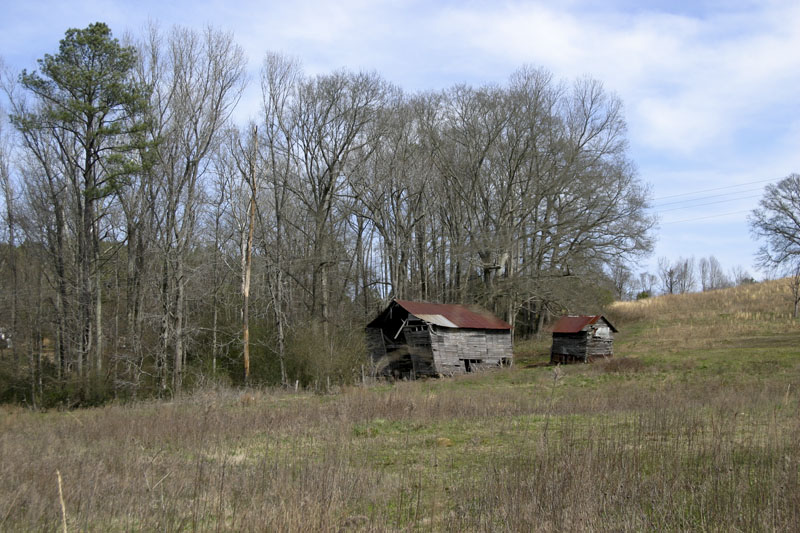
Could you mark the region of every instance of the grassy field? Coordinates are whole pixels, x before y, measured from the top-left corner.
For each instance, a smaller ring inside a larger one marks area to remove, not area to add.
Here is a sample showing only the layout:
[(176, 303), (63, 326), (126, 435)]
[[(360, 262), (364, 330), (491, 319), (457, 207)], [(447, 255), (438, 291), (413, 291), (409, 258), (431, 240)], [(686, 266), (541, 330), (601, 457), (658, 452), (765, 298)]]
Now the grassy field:
[(326, 396), (276, 391), (205, 390), (169, 403), (154, 402), (77, 411), (36, 413), (13, 407), (0, 407), (0, 530), (63, 530), (58, 473), (68, 531), (499, 531), (629, 530), (704, 531), (797, 530), (800, 519), (800, 324), (790, 318), (786, 288), (778, 281), (713, 292), (614, 304), (606, 314), (619, 328), (614, 359), (589, 365), (547, 367), (549, 341), (520, 343), (514, 368), (460, 378), (388, 384), (348, 389)]

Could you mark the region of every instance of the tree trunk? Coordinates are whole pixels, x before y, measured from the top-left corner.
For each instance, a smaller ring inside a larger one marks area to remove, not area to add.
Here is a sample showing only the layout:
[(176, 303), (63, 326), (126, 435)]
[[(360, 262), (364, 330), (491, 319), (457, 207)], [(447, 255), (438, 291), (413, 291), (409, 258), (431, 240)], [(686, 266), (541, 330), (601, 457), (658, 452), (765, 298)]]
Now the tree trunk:
[(181, 390), (182, 386), (184, 355), (184, 346), (183, 339), (184, 335), (185, 311), (185, 295), (184, 270), (184, 260), (182, 256), (179, 256), (176, 271), (176, 291), (174, 305), (174, 351), (173, 374), (173, 394), (179, 394)]
[(243, 298), (242, 307), (243, 352), (244, 378), (245, 383), (249, 382), (250, 370), (250, 351), (249, 318), (250, 282), (251, 278), (253, 238), (255, 225), (255, 218), (257, 194), (256, 175), (256, 158), (258, 151), (258, 145), (257, 128), (253, 127), (253, 142), (252, 151), (250, 155), (250, 173), (249, 178), (250, 194), (247, 237), (242, 256), (242, 294)]

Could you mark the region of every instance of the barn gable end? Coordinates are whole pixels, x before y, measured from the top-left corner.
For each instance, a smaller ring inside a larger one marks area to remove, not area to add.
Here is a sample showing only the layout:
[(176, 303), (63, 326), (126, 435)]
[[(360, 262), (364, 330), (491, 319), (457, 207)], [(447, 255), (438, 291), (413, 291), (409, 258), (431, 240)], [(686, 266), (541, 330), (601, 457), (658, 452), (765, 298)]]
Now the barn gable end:
[(613, 336), (618, 330), (602, 315), (595, 315), (591, 316), (564, 316), (553, 326), (553, 342), (551, 350), (551, 363), (588, 362), (595, 358), (602, 357), (609, 357), (613, 355)]
[(393, 300), (386, 309), (366, 326), (367, 346), (377, 375), (403, 377), (454, 375), (480, 370), (485, 368), (512, 364), (511, 326), (493, 316), (474, 311), (458, 305)]

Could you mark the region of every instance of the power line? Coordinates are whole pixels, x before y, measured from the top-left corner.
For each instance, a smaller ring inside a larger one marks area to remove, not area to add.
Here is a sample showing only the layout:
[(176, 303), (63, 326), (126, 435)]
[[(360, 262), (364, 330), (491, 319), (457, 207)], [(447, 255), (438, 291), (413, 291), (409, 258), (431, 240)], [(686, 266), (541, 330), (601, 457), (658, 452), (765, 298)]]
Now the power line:
[(711, 219), (735, 214), (748, 213), (751, 211), (749, 210), (742, 210), (738, 211), (717, 214), (694, 218), (672, 221), (664, 222), (660, 224), (662, 225), (676, 224), (680, 223)]
[(739, 197), (730, 199), (720, 200), (698, 204), (689, 205), (674, 207), (667, 209), (657, 210), (658, 214), (659, 213), (667, 212), (677, 210), (688, 209), (731, 202), (739, 200), (744, 200), (756, 198), (760, 198), (760, 195), (750, 195), (752, 196)]
[(700, 196), (696, 198), (693, 198), (662, 203), (652, 206), (652, 208), (657, 209), (666, 206), (671, 205), (691, 202), (734, 195), (753, 192), (763, 190), (760, 188), (753, 188), (744, 190), (718, 194), (712, 195)]
[(654, 201), (658, 201), (666, 199), (687, 196), (709, 192), (711, 192), (750, 185), (762, 183), (773, 182), (777, 180), (775, 178), (770, 178), (772, 179), (759, 180), (726, 186), (707, 189), (691, 192), (681, 193), (654, 198)]

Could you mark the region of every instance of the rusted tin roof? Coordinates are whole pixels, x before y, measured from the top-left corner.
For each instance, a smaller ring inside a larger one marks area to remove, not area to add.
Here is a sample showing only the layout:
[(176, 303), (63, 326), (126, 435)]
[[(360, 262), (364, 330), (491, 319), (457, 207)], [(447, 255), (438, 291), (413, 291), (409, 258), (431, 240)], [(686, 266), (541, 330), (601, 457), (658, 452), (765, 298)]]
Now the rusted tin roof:
[(613, 332), (617, 332), (617, 330), (606, 318), (601, 315), (595, 315), (589, 316), (584, 315), (580, 316), (565, 316), (557, 321), (553, 328), (553, 333), (577, 333), (583, 330), (586, 326), (594, 324), (601, 319), (606, 322)]
[(510, 330), (512, 325), (488, 313), (477, 312), (460, 305), (450, 304), (440, 304), (399, 300), (394, 301), (413, 315), (429, 323), (445, 327), (457, 328), (480, 329)]

